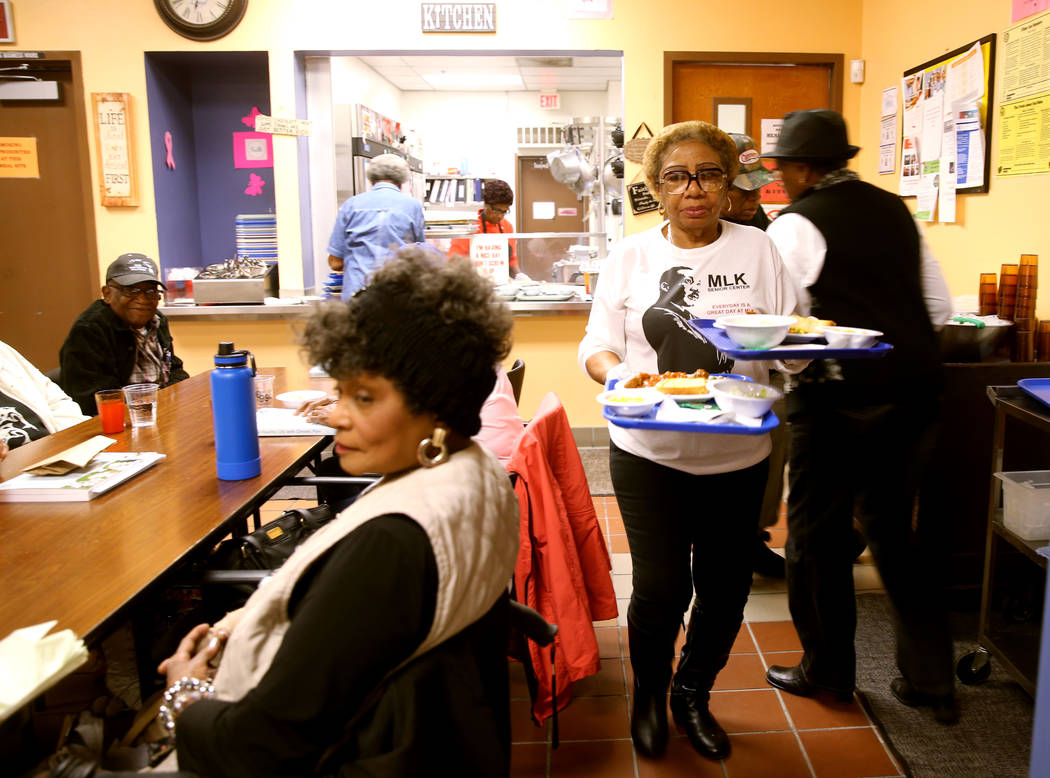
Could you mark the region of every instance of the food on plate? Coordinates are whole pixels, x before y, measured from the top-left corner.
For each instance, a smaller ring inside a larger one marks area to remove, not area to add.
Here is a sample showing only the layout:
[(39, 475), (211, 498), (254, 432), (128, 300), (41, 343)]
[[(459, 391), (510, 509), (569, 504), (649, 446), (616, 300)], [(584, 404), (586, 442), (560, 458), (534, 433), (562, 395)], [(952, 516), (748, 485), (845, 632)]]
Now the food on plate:
[(825, 326), (834, 326), (836, 322), (829, 320), (824, 320), (811, 316), (802, 316), (792, 315), (795, 322), (789, 329), (789, 333), (796, 334), (820, 334)]
[(691, 373), (687, 373), (679, 371), (669, 371), (659, 374), (640, 373), (624, 383), (623, 388), (653, 387), (667, 394), (690, 395), (706, 394), (706, 380), (709, 374), (701, 368)]

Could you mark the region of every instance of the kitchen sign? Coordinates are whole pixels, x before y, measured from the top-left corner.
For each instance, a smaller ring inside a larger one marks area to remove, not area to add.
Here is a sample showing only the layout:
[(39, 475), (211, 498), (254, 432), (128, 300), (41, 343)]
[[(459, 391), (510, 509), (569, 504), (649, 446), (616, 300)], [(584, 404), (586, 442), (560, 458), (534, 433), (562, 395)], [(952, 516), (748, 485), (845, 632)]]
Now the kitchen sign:
[(496, 3), (421, 3), (421, 29), (423, 33), (449, 32), (454, 33), (496, 33)]

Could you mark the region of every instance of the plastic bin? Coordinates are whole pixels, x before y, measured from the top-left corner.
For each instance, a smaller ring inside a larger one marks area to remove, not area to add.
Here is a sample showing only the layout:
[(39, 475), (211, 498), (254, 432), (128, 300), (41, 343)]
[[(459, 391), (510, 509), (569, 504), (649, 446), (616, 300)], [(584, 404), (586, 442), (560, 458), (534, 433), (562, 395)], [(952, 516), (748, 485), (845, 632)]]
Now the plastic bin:
[(1038, 540), (1050, 538), (1050, 470), (1032, 471), (1000, 472), (993, 474), (1003, 482), (1003, 509), (1004, 525), (1024, 540)]

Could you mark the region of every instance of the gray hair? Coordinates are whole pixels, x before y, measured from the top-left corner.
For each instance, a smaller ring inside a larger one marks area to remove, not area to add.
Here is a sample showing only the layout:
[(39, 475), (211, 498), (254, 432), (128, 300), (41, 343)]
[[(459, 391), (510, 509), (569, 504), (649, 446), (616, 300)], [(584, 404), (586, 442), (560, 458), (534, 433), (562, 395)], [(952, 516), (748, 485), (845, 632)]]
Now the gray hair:
[(408, 180), (410, 172), (407, 162), (401, 156), (385, 153), (374, 157), (368, 165), (366, 176), (371, 183), (382, 181), (388, 181), (400, 186)]

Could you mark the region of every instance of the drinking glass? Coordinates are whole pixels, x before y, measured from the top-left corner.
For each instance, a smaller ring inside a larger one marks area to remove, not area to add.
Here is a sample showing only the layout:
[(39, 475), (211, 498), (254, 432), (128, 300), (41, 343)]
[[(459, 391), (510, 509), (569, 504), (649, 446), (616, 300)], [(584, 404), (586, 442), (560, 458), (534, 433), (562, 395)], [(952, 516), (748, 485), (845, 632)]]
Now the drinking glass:
[(259, 374), (254, 377), (256, 408), (273, 407), (275, 375)]
[(125, 397), (122, 389), (110, 389), (95, 392), (95, 399), (103, 433), (117, 433), (123, 431), (125, 426)]
[(157, 398), (159, 386), (154, 383), (128, 385), (123, 388), (125, 399), (128, 409), (132, 427), (150, 426), (156, 423)]

